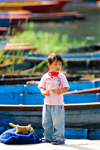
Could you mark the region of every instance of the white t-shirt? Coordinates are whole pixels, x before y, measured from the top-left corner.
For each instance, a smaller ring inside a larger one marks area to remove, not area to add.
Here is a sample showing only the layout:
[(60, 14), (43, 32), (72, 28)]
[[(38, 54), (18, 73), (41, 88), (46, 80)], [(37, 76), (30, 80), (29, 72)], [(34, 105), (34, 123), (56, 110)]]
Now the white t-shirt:
[[(60, 81), (58, 77), (55, 77), (51, 78), (48, 73), (49, 72), (45, 73), (42, 77), (38, 86), (38, 88), (44, 88), (45, 90), (50, 92), (50, 96), (45, 96), (44, 100), (44, 104), (49, 105), (64, 105), (63, 96), (63, 94), (56, 94), (51, 91), (51, 89), (58, 89), (58, 88)], [(69, 88), (69, 85), (65, 75), (62, 73), (60, 71), (58, 75), (61, 79), (61, 85), (60, 87), (61, 89), (67, 87)]]

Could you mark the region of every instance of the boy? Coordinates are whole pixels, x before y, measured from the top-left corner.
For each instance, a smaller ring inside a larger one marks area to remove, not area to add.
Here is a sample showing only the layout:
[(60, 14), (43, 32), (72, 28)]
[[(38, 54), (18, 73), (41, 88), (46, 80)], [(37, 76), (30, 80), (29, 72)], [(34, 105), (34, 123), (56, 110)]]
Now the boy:
[(65, 114), (63, 97), (63, 93), (64, 93), (69, 89), (69, 85), (65, 75), (64, 74), (60, 72), (62, 65), (63, 60), (59, 54), (58, 54), (53, 53), (48, 56), (48, 64), (47, 64), (50, 70), (51, 71), (49, 71), (43, 75), (38, 86), (40, 89), (42, 95), (45, 95), (44, 102), (43, 110), (42, 117), (43, 115), (42, 121), (42, 125), (44, 129), (44, 138), (42, 138), (42, 142), (52, 142), (52, 144), (59, 145), (57, 144), (62, 144), (66, 143), (64, 141), (65, 121)]

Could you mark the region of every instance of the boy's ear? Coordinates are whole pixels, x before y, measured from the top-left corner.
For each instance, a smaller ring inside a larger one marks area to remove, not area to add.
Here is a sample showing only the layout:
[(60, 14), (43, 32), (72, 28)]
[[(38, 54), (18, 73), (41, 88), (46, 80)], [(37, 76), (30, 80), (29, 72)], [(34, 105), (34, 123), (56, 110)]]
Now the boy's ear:
[(48, 62), (47, 66), (50, 68), (50, 64)]

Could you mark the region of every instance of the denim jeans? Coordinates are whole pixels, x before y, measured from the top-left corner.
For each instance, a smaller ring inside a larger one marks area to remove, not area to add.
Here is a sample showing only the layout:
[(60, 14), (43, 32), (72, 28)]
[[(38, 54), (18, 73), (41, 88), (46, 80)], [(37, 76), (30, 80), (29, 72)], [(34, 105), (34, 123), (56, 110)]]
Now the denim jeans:
[(44, 129), (44, 137), (50, 141), (52, 141), (56, 139), (58, 139), (62, 141), (66, 140), (64, 139), (65, 125), (65, 112), (64, 107), (63, 105), (55, 106), (45, 105), (44, 103), (42, 115), (43, 116), (42, 121), (42, 125)]

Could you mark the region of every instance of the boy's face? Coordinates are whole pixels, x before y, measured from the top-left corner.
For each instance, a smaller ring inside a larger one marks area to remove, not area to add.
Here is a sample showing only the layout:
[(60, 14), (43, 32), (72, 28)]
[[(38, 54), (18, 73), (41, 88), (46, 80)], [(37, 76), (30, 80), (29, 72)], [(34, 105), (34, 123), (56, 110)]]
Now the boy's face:
[(59, 72), (60, 71), (62, 66), (62, 62), (60, 61), (55, 60), (52, 64), (49, 64), (48, 62), (48, 66), (52, 72)]

